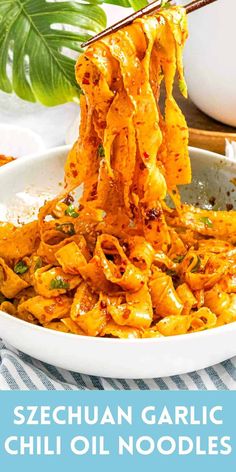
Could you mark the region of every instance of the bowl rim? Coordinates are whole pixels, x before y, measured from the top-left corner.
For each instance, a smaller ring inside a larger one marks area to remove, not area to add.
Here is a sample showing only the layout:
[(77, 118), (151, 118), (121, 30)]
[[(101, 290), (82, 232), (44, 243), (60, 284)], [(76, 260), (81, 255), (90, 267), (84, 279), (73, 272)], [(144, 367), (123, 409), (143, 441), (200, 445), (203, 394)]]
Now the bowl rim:
[(64, 338), (68, 340), (73, 338), (74, 342), (77, 338), (78, 342), (85, 340), (98, 343), (115, 344), (121, 343), (124, 344), (155, 344), (176, 343), (182, 342), (182, 340), (187, 338), (190, 342), (199, 338), (214, 336), (216, 334), (231, 332), (236, 331), (236, 322), (234, 322), (221, 326), (196, 332), (184, 334), (176, 335), (145, 338), (108, 338), (99, 336), (95, 336), (81, 335), (72, 333), (68, 333), (47, 328), (46, 327), (27, 322), (0, 310), (0, 316), (13, 323), (19, 324), (19, 326), (27, 326), (30, 330), (38, 332), (42, 331), (46, 336), (58, 336), (58, 338)]
[[(63, 331), (52, 330), (43, 326), (36, 325), (20, 319), (0, 310), (0, 316), (11, 322), (20, 324), (18, 326), (26, 326), (31, 330), (38, 332), (42, 331), (45, 335), (49, 336), (52, 335), (67, 339), (76, 339), (81, 343), (81, 339), (106, 344), (114, 343), (131, 344), (163, 343), (180, 342), (187, 337), (190, 342), (194, 336), (195, 341), (198, 338), (213, 336), (217, 333), (231, 332), (236, 329), (236, 322), (229, 323), (229, 324), (201, 331), (185, 334), (167, 336), (163, 336), (156, 338), (109, 338), (83, 335), (61, 332)], [(0, 176), (5, 173), (10, 172), (12, 166), (19, 166), (24, 165), (25, 162), (37, 159), (40, 160), (45, 155), (59, 154), (69, 152), (72, 146), (70, 145), (64, 145), (43, 150), (34, 154), (29, 155), (15, 161), (9, 162), (6, 166), (0, 167)], [(229, 164), (230, 163), (236, 167), (236, 161), (223, 155), (211, 151), (189, 146), (189, 152), (198, 153), (204, 156), (217, 158), (217, 160), (224, 161)]]

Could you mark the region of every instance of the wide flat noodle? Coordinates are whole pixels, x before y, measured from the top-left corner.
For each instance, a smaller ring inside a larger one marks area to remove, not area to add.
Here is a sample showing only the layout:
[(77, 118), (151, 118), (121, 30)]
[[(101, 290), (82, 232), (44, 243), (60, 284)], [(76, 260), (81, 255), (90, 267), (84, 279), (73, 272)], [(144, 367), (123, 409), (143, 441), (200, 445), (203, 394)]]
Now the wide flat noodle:
[[(0, 224), (0, 309), (25, 321), (63, 332), (83, 336), (115, 337), (125, 339), (160, 338), (164, 336), (179, 335), (201, 331), (236, 321), (236, 212), (210, 211), (181, 203), (177, 185), (191, 182), (191, 171), (188, 150), (188, 131), (185, 119), (173, 96), (173, 87), (177, 76), (183, 96), (187, 95), (183, 72), (182, 51), (187, 35), (186, 15), (183, 7), (172, 7), (141, 19), (93, 44), (77, 59), (76, 78), (82, 90), (80, 135), (68, 156), (65, 168), (65, 191), (42, 207), (37, 221), (17, 228), (9, 222)], [(79, 202), (75, 202), (74, 191), (79, 186), (82, 194)], [(168, 194), (175, 208), (170, 208), (165, 200)], [(164, 93), (164, 110), (158, 103)]]

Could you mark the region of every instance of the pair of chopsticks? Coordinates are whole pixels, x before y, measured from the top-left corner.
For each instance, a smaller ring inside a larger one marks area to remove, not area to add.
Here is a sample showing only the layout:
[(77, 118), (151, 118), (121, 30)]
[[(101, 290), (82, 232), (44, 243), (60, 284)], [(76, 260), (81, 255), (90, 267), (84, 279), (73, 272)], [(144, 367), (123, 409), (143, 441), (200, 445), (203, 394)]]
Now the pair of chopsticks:
[[(151, 13), (157, 11), (161, 8), (162, 4), (162, 0), (156, 0), (150, 4), (127, 17), (116, 23), (90, 39), (86, 42), (81, 45), (82, 47), (86, 47), (100, 39), (101, 39), (110, 34), (115, 32), (120, 29), (128, 25), (138, 18)], [(218, 0), (194, 0), (185, 7), (187, 13), (190, 13), (214, 2)], [(169, 5), (172, 5), (171, 1)]]

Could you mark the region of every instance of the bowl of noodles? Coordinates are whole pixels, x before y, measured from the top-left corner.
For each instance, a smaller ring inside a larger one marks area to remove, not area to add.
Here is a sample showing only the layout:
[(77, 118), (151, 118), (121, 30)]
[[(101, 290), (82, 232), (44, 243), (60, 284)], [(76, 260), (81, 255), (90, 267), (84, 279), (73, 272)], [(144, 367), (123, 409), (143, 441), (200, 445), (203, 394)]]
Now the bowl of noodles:
[[(0, 264), (0, 289), (1, 297), (0, 334), (16, 347), (42, 360), (69, 369), (91, 374), (116, 377), (151, 377), (176, 374), (205, 367), (235, 354), (236, 288), (236, 215), (234, 208), (235, 163), (220, 156), (188, 147), (188, 128), (184, 117), (173, 96), (174, 79), (177, 74), (181, 93), (187, 94), (183, 75), (182, 49), (187, 37), (186, 11), (180, 7), (173, 7), (141, 19), (90, 46), (77, 61), (76, 78), (83, 92), (81, 96), (81, 120), (79, 136), (72, 149), (60, 148), (10, 164), (0, 170), (1, 191)], [(159, 106), (160, 93), (165, 93), (164, 111)]]
[[(77, 324), (68, 329), (68, 316), (60, 316), (60, 320), (53, 316), (58, 316), (58, 302), (62, 310), (64, 296), (36, 298), (40, 302), (47, 300), (47, 306), (34, 303), (34, 313), (20, 314), (14, 308), (18, 302), (17, 294), (14, 303), (9, 302), (10, 298), (1, 301), (0, 326), (0, 336), (9, 343), (26, 353), (45, 362), (83, 373), (121, 378), (147, 378), (172, 375), (195, 370), (217, 363), (235, 355), (236, 323), (232, 323), (235, 315), (230, 306), (226, 306), (224, 298), (217, 311), (229, 324), (212, 329), (188, 330), (176, 332), (170, 324), (169, 336), (159, 334), (152, 330), (155, 337), (142, 338), (137, 337), (138, 329), (133, 330), (125, 325), (111, 335), (100, 336), (82, 335), (75, 331)], [(23, 242), (28, 244), (26, 235), (44, 201), (51, 200), (59, 193), (63, 179), (64, 164), (70, 147), (62, 147), (16, 161), (0, 169), (0, 214), (2, 222), (1, 231), (12, 221), (12, 239), (14, 246), (10, 245), (11, 240), (8, 235), (8, 244), (0, 249), (5, 252), (4, 256), (7, 260), (7, 251), (23, 248)], [(181, 186), (181, 196), (183, 201), (210, 212), (215, 208), (232, 219), (234, 212), (225, 210), (236, 205), (236, 193), (234, 184), (236, 176), (235, 162), (210, 152), (192, 148), (190, 152), (193, 176), (191, 185)], [(208, 245), (204, 249), (203, 254), (211, 248), (213, 255), (223, 251), (222, 244), (215, 238), (213, 247), (213, 238), (205, 239)], [(31, 287), (26, 287), (20, 292), (21, 302), (34, 294)], [(24, 240), (17, 241), (17, 229), (24, 223)], [(19, 277), (26, 280), (27, 271)], [(43, 314), (50, 317), (51, 321), (42, 318)], [(215, 296), (215, 304), (219, 303), (219, 298)], [(71, 200), (78, 196), (71, 193)], [(217, 226), (221, 232), (222, 223)], [(226, 246), (226, 252), (233, 248)], [(24, 259), (25, 263), (29, 264), (29, 259)], [(23, 219), (18, 220), (19, 213)], [(67, 201), (67, 207), (72, 204)], [(121, 338), (115, 338), (118, 334)]]

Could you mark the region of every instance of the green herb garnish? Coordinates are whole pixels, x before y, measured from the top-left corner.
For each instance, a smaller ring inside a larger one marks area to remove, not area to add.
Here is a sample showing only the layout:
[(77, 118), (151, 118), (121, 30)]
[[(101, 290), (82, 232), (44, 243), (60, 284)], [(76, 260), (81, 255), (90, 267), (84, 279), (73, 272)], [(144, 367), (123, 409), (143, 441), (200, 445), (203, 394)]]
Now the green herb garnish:
[(65, 215), (69, 216), (73, 218), (77, 218), (79, 215), (78, 211), (77, 213), (73, 205), (71, 203), (65, 211)]
[(25, 273), (29, 270), (29, 268), (24, 261), (19, 261), (16, 265), (15, 263), (14, 269), (13, 269), (16, 274), (20, 274), (21, 275)]
[(185, 257), (185, 255), (177, 255), (173, 260), (173, 262), (177, 263), (181, 263)]
[(99, 144), (98, 149), (98, 156), (102, 158), (105, 157), (105, 153), (104, 148), (102, 144)]
[[(201, 260), (198, 256), (197, 258), (197, 261), (195, 265), (191, 270), (191, 273), (195, 273), (198, 272), (199, 268), (200, 269), (201, 264)], [(190, 264), (193, 262), (193, 258), (190, 260)]]
[(42, 257), (38, 257), (35, 263), (34, 270), (35, 271), (41, 268), (43, 264), (43, 262), (41, 258)]
[(209, 227), (209, 228), (213, 227), (213, 224), (211, 220), (207, 217), (202, 217), (201, 216), (200, 221), (205, 224), (205, 226)]
[(69, 289), (69, 283), (64, 281), (62, 277), (61, 276), (57, 276), (57, 277), (51, 280), (50, 285), (50, 290), (57, 289)]
[(175, 277), (177, 275), (176, 271), (175, 271), (172, 269), (167, 269), (166, 272), (167, 275), (171, 277)]
[(57, 224), (55, 229), (67, 235), (72, 236), (76, 234), (75, 232), (74, 225), (72, 223), (68, 222), (69, 223)]
[(187, 97), (187, 88), (186, 83), (184, 79), (179, 79), (178, 83), (179, 87), (179, 89), (181, 93), (184, 97)]

